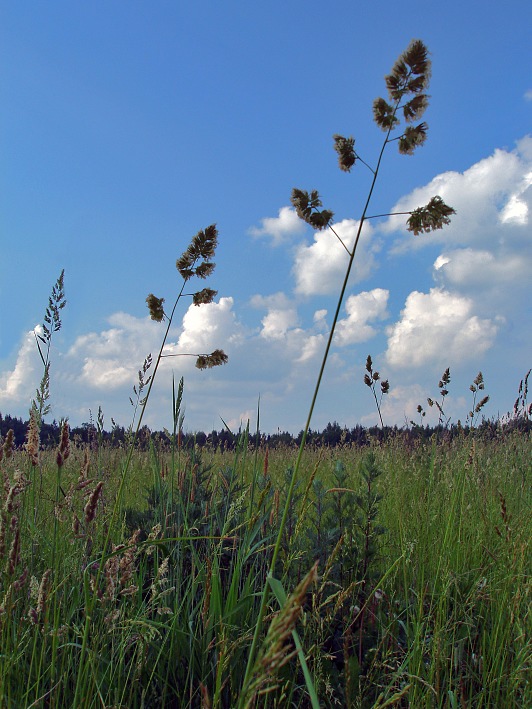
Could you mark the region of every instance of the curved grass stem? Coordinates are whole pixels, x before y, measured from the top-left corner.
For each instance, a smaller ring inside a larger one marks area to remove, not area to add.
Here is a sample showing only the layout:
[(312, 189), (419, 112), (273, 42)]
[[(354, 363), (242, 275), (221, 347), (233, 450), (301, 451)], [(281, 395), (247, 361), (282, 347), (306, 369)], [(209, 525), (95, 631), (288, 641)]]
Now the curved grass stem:
[[(278, 557), (296, 482), (299, 474), (303, 452), (325, 369), (348, 283), (351, 273), (362, 231), (377, 179), (381, 163), (391, 130), (391, 127), (387, 133), (382, 146), (359, 224), (353, 247), (350, 253), (349, 259), (329, 335), (317, 378), (295, 464), (291, 477), (285, 503), (268, 573), (268, 577), (273, 577)], [(250, 650), (243, 684), (242, 697), (245, 697), (247, 688), (251, 680), (251, 676), (270, 591), (270, 584), (266, 580), (261, 597), (261, 603)], [(399, 101), (394, 109), (398, 109)]]

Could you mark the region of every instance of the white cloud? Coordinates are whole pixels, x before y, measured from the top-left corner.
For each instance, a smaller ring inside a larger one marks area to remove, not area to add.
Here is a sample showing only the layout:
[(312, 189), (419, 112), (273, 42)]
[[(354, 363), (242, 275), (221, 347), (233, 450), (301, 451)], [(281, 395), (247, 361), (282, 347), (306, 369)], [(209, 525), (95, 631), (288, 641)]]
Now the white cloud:
[(343, 346), (366, 341), (373, 337), (377, 331), (368, 322), (385, 318), (387, 314), (386, 310), (389, 294), (388, 290), (377, 288), (371, 291), (349, 296), (344, 307), (348, 317), (338, 321), (335, 336), (335, 344)]
[(294, 209), (286, 206), (279, 209), (279, 216), (274, 218), (270, 217), (262, 218), (262, 227), (251, 227), (247, 232), (255, 238), (270, 237), (274, 246), (278, 246), (287, 241), (294, 236), (303, 233), (306, 229), (306, 225), (297, 215)]
[[(298, 338), (298, 345), (301, 351), (300, 356), (296, 358), (296, 363), (306, 363), (313, 359), (323, 351), (325, 343), (325, 334), (316, 334), (314, 335), (303, 336)], [(302, 335), (301, 331), (297, 334)]]
[(122, 364), (119, 359), (101, 358), (87, 358), (82, 369), (82, 378), (93, 387), (107, 391), (120, 388), (133, 382), (136, 370), (131, 367), (127, 367)]
[(465, 248), (443, 252), (435, 261), (433, 266), (435, 278), (452, 285), (473, 290), (479, 288), (512, 285), (517, 287), (521, 283), (525, 283), (530, 273), (531, 262), (523, 254), (511, 253), (498, 255), (486, 250), (477, 250), (470, 248)]
[(456, 362), (465, 361), (477, 358), (492, 346), (499, 326), (493, 320), (481, 319), (472, 313), (474, 303), (469, 299), (435, 287), (427, 294), (415, 291), (409, 294), (399, 321), (388, 328), (388, 346), (386, 357), (389, 364), (395, 367), (416, 367), (427, 364), (442, 366)]
[[(98, 333), (92, 332), (78, 337), (68, 351), (64, 360), (63, 378), (79, 378), (89, 389), (116, 390), (128, 384), (132, 386), (136, 379), (138, 370), (147, 354), (157, 351), (164, 332), (162, 324), (156, 323), (149, 318), (137, 318), (126, 313), (120, 312), (109, 316), (108, 321), (113, 327)], [(81, 371), (78, 370), (82, 361)]]
[[(10, 406), (19, 402), (28, 410), (43, 372), (43, 366), (39, 356), (34, 333), (42, 335), (42, 326), (38, 325), (35, 330), (25, 333), (13, 369), (0, 373), (0, 398), (3, 407)], [(4, 407), (3, 413), (8, 413)]]
[(400, 232), (404, 235), (395, 245), (395, 252), (420, 248), (428, 244), (440, 243), (468, 246), (479, 244), (483, 247), (504, 244), (521, 243), (523, 239), (530, 237), (529, 212), (532, 198), (531, 190), (532, 178), (532, 137), (528, 136), (518, 142), (515, 150), (509, 151), (498, 149), (489, 157), (479, 161), (463, 173), (449, 172), (438, 175), (428, 184), (415, 190), (398, 201), (390, 211), (404, 212), (427, 204), (431, 197), (439, 194), (446, 203), (456, 210), (456, 215), (451, 217), (451, 224), (438, 231), (415, 237), (406, 230), (404, 216), (391, 217), (378, 228), (384, 232)]
[(326, 321), (327, 311), (326, 309), (320, 309), (314, 312), (313, 320), (315, 325), (318, 329), (328, 330), (328, 326)]
[(284, 339), (288, 330), (298, 326), (298, 319), (297, 310), (295, 304), (289, 300), (284, 293), (280, 292), (270, 296), (264, 296), (256, 295), (251, 300), (251, 304), (256, 308), (263, 308), (267, 309), (267, 313), (262, 320), (262, 328), (260, 332), (260, 336), (265, 339), (276, 340)]
[(532, 89), (528, 89), (530, 90), (525, 91), (524, 98), (526, 101), (532, 101)]
[[(349, 256), (345, 249), (339, 241), (329, 229), (315, 232), (313, 245), (301, 244), (296, 251), (293, 272), (296, 282), (295, 288), (296, 292), (305, 295), (321, 295), (333, 293), (339, 291), (349, 260)], [(381, 246), (372, 238), (373, 230), (370, 225), (366, 222), (358, 245), (351, 277), (351, 283), (360, 282), (369, 276), (375, 268), (375, 254)], [(358, 229), (359, 221), (347, 219), (334, 225), (335, 230), (348, 249), (353, 246)]]
[(299, 327), (299, 318), (295, 302), (290, 300), (284, 293), (279, 292), (269, 296), (254, 295), (250, 302), (254, 308), (267, 308), (267, 315), (261, 319), (262, 326), (260, 337), (272, 343), (276, 342), (281, 349), (273, 348), (271, 354), (279, 367), (282, 361), (292, 367), (313, 359), (321, 350), (324, 344), (325, 336), (320, 330), (328, 330), (325, 320), (326, 310), (315, 311), (313, 319), (314, 326), (307, 330)]
[(209, 353), (217, 348), (225, 351), (234, 343), (239, 341), (242, 335), (240, 327), (237, 322), (233, 311), (234, 299), (230, 297), (221, 297), (218, 303), (215, 302), (200, 306), (190, 305), (183, 318), (182, 326), (183, 330), (176, 344), (167, 345), (168, 354), (180, 352), (187, 353)]

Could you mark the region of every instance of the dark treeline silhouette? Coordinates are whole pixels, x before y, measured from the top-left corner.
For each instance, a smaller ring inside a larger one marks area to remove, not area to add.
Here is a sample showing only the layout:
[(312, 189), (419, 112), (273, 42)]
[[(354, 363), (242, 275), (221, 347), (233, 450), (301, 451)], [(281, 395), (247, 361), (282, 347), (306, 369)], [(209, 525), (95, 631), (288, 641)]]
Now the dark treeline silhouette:
[[(384, 442), (399, 436), (405, 444), (431, 440), (433, 436), (444, 437), (449, 440), (471, 432), (471, 428), (462, 426), (460, 422), (446, 426), (422, 426), (412, 422), (410, 427), (366, 427), (358, 425), (350, 429), (335, 422), (327, 424), (322, 431), (310, 429), (307, 436), (307, 445), (318, 447), (335, 447), (341, 445), (367, 446), (372, 442)], [(258, 445), (273, 449), (280, 446), (299, 446), (303, 435), (303, 430), (296, 435), (280, 430), (272, 434), (259, 433), (258, 438), (256, 432), (240, 429), (235, 433), (223, 427), (220, 431), (202, 432), (179, 432), (178, 445), (186, 449), (195, 445), (212, 449), (234, 450), (245, 433), (250, 445)], [(125, 428), (115, 424), (110, 431), (103, 430), (93, 423), (89, 422), (70, 429), (71, 439), (79, 444), (102, 445), (124, 447), (131, 441), (131, 433)], [(484, 419), (474, 430), (476, 434), (486, 438), (495, 438), (515, 429), (528, 434), (532, 429), (532, 421), (526, 416), (509, 417), (501, 421)], [(3, 439), (11, 428), (14, 433), (15, 447), (20, 448), (25, 442), (29, 422), (0, 412), (0, 435)], [(147, 450), (151, 440), (159, 446), (171, 446), (171, 434), (166, 430), (153, 432), (145, 425), (140, 430), (136, 439), (136, 446), (142, 450)], [(59, 445), (61, 424), (54, 420), (50, 423), (42, 422), (40, 437), (42, 446), (48, 448)]]

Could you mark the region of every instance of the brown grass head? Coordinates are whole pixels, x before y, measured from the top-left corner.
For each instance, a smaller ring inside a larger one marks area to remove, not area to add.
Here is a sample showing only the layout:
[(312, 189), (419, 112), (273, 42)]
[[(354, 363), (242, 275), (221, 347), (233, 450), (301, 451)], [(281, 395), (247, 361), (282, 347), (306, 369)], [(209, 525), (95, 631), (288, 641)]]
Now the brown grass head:
[(25, 445), (25, 449), (33, 466), (37, 466), (39, 462), (40, 434), (38, 419), (38, 414), (35, 408), (33, 406), (30, 411), (30, 417), (27, 435), (27, 441)]
[(102, 490), (103, 485), (103, 481), (99, 481), (94, 490), (91, 494), (86, 505), (84, 510), (85, 518), (85, 522), (88, 526), (95, 518), (98, 501)]

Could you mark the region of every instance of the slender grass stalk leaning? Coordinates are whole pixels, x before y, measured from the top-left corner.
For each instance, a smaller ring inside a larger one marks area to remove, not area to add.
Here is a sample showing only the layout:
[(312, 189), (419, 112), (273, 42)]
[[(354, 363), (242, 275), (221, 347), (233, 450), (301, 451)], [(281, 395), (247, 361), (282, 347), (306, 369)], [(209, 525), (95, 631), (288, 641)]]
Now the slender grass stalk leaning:
[[(345, 273), (327, 342), (312, 397), (288, 491), (270, 567), (270, 576), (275, 577), (276, 565), (295, 483), (300, 472), (302, 455), (325, 369), (365, 221), (372, 218), (368, 212), (386, 148), (392, 143), (397, 142), (399, 153), (411, 156), (419, 146), (423, 145), (427, 137), (428, 125), (424, 122), (417, 123), (424, 113), (428, 105), (427, 91), (430, 79), (431, 65), (426, 46), (419, 40), (413, 40), (394, 65), (391, 72), (385, 79), (389, 102), (382, 98), (375, 99), (373, 106), (374, 121), (385, 134), (374, 168), (361, 158), (355, 148), (355, 138), (334, 134), (334, 148), (338, 155), (339, 168), (348, 174), (359, 160), (372, 175), (368, 192), (362, 209), (354, 242), (351, 248), (344, 243), (333, 227), (333, 211), (322, 208), (322, 201), (317, 190), (309, 192), (296, 188), (292, 190), (291, 201), (299, 217), (316, 230), (329, 229), (341, 243), (346, 253), (347, 260)], [(439, 229), (450, 222), (450, 216), (455, 212), (436, 195), (427, 204), (408, 213), (407, 230), (416, 235)], [(269, 595), (269, 587), (265, 583), (261, 606), (244, 680), (244, 688), (249, 681)]]

